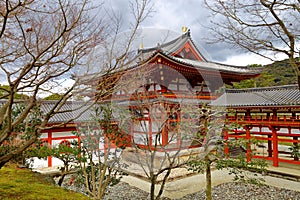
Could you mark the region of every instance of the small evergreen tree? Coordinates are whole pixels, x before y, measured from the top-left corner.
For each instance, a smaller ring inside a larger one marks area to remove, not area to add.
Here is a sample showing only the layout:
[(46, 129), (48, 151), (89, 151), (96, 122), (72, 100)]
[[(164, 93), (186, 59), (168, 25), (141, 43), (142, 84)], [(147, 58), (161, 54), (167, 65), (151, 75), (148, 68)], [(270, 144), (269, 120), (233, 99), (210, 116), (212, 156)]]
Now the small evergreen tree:
[[(199, 173), (206, 173), (206, 200), (212, 200), (212, 179), (211, 175), (212, 167), (213, 165), (217, 170), (228, 169), (230, 174), (234, 174), (234, 180), (239, 180), (244, 182), (255, 183), (259, 183), (261, 179), (250, 177), (252, 176), (247, 176), (247, 170), (256, 171), (254, 172), (260, 173), (264, 172), (267, 165), (265, 160), (259, 160), (251, 159), (251, 155), (247, 155), (243, 150), (250, 148), (251, 144), (254, 144), (258, 141), (254, 140), (244, 140), (240, 139), (236, 140), (224, 140), (223, 133), (228, 132), (238, 125), (234, 124), (229, 124), (224, 121), (225, 114), (222, 110), (220, 111), (216, 110), (213, 112), (205, 112), (203, 116), (205, 123), (202, 123), (203, 129), (201, 130), (205, 130), (204, 141), (203, 137), (195, 138), (199, 141), (203, 141), (204, 152), (193, 158), (193, 160), (188, 163), (189, 169)], [(238, 155), (231, 155), (230, 150), (235, 148), (239, 149)], [(246, 156), (250, 156), (250, 158)]]

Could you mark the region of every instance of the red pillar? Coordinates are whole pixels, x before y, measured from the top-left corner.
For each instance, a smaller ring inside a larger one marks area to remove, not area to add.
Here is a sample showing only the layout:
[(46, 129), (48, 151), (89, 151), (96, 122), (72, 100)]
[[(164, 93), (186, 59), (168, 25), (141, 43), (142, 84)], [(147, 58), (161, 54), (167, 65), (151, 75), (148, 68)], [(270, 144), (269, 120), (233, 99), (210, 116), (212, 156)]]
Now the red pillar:
[(152, 121), (150, 115), (148, 119), (149, 119), (149, 131), (148, 129), (149, 133), (149, 144), (150, 148), (153, 148), (152, 144), (153, 138), (152, 125)]
[(105, 134), (104, 139), (104, 154), (108, 153), (107, 152), (108, 147), (109, 149), (109, 144), (108, 143), (110, 142)]
[(228, 140), (229, 136), (228, 138), (228, 132), (226, 131), (225, 130), (223, 134), (224, 134), (225, 145), (224, 152), (226, 157), (228, 157), (229, 151), (228, 142), (227, 144)]
[[(53, 131), (49, 130), (48, 135), (48, 144), (51, 149), (52, 147), (52, 132)], [(52, 156), (48, 156), (48, 167), (52, 167)]]
[(80, 150), (81, 146), (81, 138), (79, 137), (77, 137), (78, 141), (78, 147)]
[(179, 111), (177, 114), (176, 124), (177, 122), (177, 131), (176, 129), (177, 133), (177, 147), (180, 148), (181, 148), (182, 141), (181, 140), (181, 133), (180, 129), (181, 131), (180, 124), (181, 115)]
[(279, 130), (274, 127), (270, 127), (270, 128), (272, 131), (272, 136), (273, 152), (273, 165), (274, 167), (278, 167), (279, 166), (278, 155), (278, 143), (277, 130)]
[(272, 147), (272, 135), (269, 135), (268, 133), (268, 157), (272, 157), (272, 150), (273, 152)]
[[(294, 147), (298, 147), (300, 145), (296, 142), (293, 142)], [(299, 137), (295, 136), (294, 135), (293, 140), (298, 140), (298, 138)], [(299, 161), (299, 158), (295, 156), (294, 159), (295, 161)]]
[(251, 118), (251, 113), (250, 109), (247, 109), (245, 115), (246, 120), (250, 120)]
[(252, 129), (248, 126), (245, 126), (246, 134), (247, 145), (246, 154), (247, 161), (251, 161), (251, 148), (250, 137), (251, 139), (250, 133), (250, 129)]
[(130, 146), (129, 144), (130, 147), (134, 145), (131, 144), (133, 144), (134, 136), (134, 119), (131, 119), (130, 126)]
[(166, 125), (164, 125), (162, 129), (162, 134), (161, 132), (162, 136), (162, 146), (166, 146), (168, 143), (168, 131), (166, 129)]

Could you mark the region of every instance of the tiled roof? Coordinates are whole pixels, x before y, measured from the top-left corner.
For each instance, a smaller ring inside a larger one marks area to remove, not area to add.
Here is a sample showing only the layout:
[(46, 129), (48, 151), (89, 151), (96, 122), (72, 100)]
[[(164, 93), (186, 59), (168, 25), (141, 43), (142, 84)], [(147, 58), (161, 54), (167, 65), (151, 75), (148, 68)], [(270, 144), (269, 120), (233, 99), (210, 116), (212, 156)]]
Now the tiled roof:
[[(190, 36), (190, 32), (188, 31), (180, 36), (168, 42), (159, 45), (155, 47), (143, 49), (139, 49), (137, 54), (133, 54), (127, 58), (125, 65), (121, 65), (122, 69), (118, 68), (110, 74), (124, 72), (139, 67), (141, 63), (146, 63), (152, 59), (159, 54), (172, 60), (173, 62), (191, 66), (200, 70), (202, 69), (207, 70), (218, 71), (228, 73), (230, 74), (233, 73), (240, 75), (258, 75), (262, 72), (263, 68), (251, 68), (244, 66), (239, 66), (227, 65), (219, 63), (208, 61), (202, 56), (200, 51), (197, 48)], [(193, 60), (189, 59), (176, 57), (172, 56), (172, 54), (181, 48), (188, 40), (190, 41), (193, 46), (197, 51), (204, 61)], [(79, 77), (83, 80), (87, 79), (88, 81), (99, 78), (104, 74), (92, 74), (88, 76)]]
[(225, 93), (216, 100), (211, 103), (212, 106), (240, 107), (264, 106), (296, 106), (294, 105), (300, 106), (300, 91), (297, 85), (288, 85), (284, 86), (267, 87), (261, 88), (239, 89), (227, 89)]
[[(197, 48), (190, 36), (190, 30), (174, 40), (161, 44), (156, 47), (144, 49), (140, 49), (138, 55), (127, 64), (127, 69), (136, 67), (140, 61), (146, 62), (159, 53), (173, 60), (173, 61), (192, 66), (199, 69), (217, 70), (220, 71), (232, 73), (247, 74), (259, 74), (262, 72), (262, 68), (251, 68), (243, 66), (239, 66), (227, 65), (219, 63), (208, 61), (201, 55), (201, 52)], [(205, 60), (203, 61), (193, 60), (189, 59), (176, 57), (172, 56), (172, 54), (181, 48), (188, 40), (189, 40), (200, 55)]]
[[(63, 105), (58, 111), (58, 113), (54, 115), (50, 118), (49, 123), (56, 123), (69, 122), (67, 121), (74, 122), (80, 122), (87, 121), (91, 119), (91, 115), (93, 112), (94, 107), (92, 105), (82, 101), (68, 101), (63, 104)], [(48, 112), (50, 112), (57, 102), (58, 101), (52, 100), (48, 101), (41, 101), (40, 106), (41, 110), (45, 116)], [(0, 100), (0, 107), (7, 101), (5, 100)], [(22, 103), (22, 101), (17, 101), (14, 103)]]
[(202, 69), (216, 70), (218, 71), (236, 73), (258, 74), (261, 73), (262, 69), (263, 68), (251, 68), (247, 67), (235, 66), (227, 65), (218, 63), (210, 62), (206, 62), (194, 60), (187, 59), (175, 57), (172, 57), (173, 59), (185, 64), (191, 65), (197, 68)]
[[(93, 108), (91, 104), (81, 101), (69, 101), (64, 103), (62, 107), (59, 109), (58, 113), (51, 117), (49, 121), (51, 123), (59, 123), (68, 121), (75, 122), (80, 122), (87, 121), (91, 119), (91, 115), (93, 111)], [(53, 100), (51, 101), (42, 101), (41, 104), (41, 109), (43, 113), (48, 113), (55, 105), (57, 101)]]
[(178, 63), (189, 66), (196, 69), (201, 70), (206, 70), (217, 71), (226, 73), (234, 73), (240, 75), (244, 74), (251, 75), (258, 75), (262, 72), (263, 68), (257, 67), (259, 68), (253, 68), (241, 66), (235, 66), (217, 63), (205, 61), (201, 61), (175, 57), (164, 53), (164, 52), (160, 51), (156, 51), (154, 52), (147, 52), (144, 56), (143, 54), (139, 54), (136, 58), (126, 65), (126, 70), (134, 69), (140, 65), (138, 64), (142, 61), (147, 63), (147, 62), (153, 58), (158, 55), (160, 55), (169, 59), (176, 63)]

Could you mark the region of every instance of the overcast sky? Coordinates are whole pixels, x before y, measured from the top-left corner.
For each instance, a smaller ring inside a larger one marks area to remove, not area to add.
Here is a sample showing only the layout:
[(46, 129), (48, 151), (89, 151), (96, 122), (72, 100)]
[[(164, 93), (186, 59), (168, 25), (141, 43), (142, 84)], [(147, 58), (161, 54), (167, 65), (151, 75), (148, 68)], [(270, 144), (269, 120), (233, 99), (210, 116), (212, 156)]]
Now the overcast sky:
[[(191, 32), (192, 38), (202, 52), (201, 52), (207, 59), (211, 61), (235, 65), (262, 64), (270, 63), (270, 61), (248, 53), (243, 53), (237, 50), (233, 50), (231, 46), (224, 44), (207, 44), (205, 38), (208, 34), (204, 26), (209, 26), (209, 10), (205, 6), (202, 0), (178, 0), (174, 1), (168, 0), (154, 0), (154, 11), (149, 18), (144, 21), (142, 25), (143, 28), (159, 29), (165, 29), (181, 34), (181, 29), (183, 25), (189, 28)], [(105, 2), (106, 6), (110, 7), (114, 10), (122, 15), (123, 23), (124, 26), (128, 25), (132, 19), (131, 17), (129, 5), (129, 0), (106, 0)]]

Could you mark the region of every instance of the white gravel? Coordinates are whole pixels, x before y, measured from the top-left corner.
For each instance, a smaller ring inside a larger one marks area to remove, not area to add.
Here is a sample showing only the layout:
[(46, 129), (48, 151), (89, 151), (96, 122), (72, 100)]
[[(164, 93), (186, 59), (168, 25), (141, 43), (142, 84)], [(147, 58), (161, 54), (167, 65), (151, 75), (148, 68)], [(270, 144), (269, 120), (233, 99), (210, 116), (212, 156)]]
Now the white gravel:
[[(292, 181), (280, 178), (265, 176), (266, 183), (263, 185), (246, 184), (241, 182), (229, 182), (227, 172), (221, 171), (214, 171), (213, 176), (213, 185), (212, 196), (214, 200), (292, 200), (300, 200), (300, 182)], [(205, 181), (203, 175), (198, 175), (192, 176), (178, 180), (169, 182), (166, 187), (162, 200), (178, 199), (181, 200), (205, 200)], [(129, 176), (125, 176), (119, 184), (109, 188), (105, 197), (104, 200), (145, 200), (149, 199), (149, 192), (150, 184), (145, 181)], [(77, 192), (85, 190), (83, 188), (79, 188), (74, 185), (65, 184), (64, 187), (77, 191)]]
[[(241, 182), (234, 183), (224, 183), (213, 187), (213, 191), (212, 196), (214, 200), (276, 200), (300, 200), (300, 192), (292, 190), (279, 188), (277, 187), (265, 185), (264, 186), (258, 185), (239, 183)], [(107, 200), (133, 200), (131, 199), (140, 200), (145, 200), (149, 199), (149, 194), (146, 192), (123, 182), (109, 189), (108, 193), (104, 199)], [(174, 198), (171, 199), (187, 200), (200, 200), (205, 199), (205, 191), (203, 188), (201, 191), (187, 195), (183, 197), (179, 198)], [(165, 197), (161, 199), (168, 200), (172, 198), (170, 198)]]

